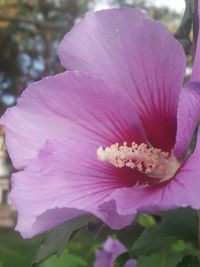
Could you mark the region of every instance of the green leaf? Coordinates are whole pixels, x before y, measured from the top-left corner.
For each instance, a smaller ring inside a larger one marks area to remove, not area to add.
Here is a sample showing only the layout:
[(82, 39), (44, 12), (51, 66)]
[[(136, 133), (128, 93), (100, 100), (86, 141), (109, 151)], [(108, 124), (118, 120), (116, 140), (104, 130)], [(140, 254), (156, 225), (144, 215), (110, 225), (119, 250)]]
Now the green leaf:
[(168, 247), (177, 240), (182, 240), (191, 241), (196, 240), (198, 225), (198, 220), (195, 212), (190, 209), (177, 209), (179, 210), (167, 212), (159, 214), (162, 218), (162, 222), (155, 227), (151, 229), (145, 229), (141, 235), (136, 241), (133, 246), (132, 251), (132, 255), (137, 257), (141, 255), (148, 255), (164, 249)]
[(194, 244), (190, 242), (186, 242), (182, 240), (178, 240), (176, 241), (171, 245), (171, 249), (176, 252), (180, 252), (183, 253), (183, 254), (188, 256), (188, 255), (196, 257), (200, 256), (199, 255), (199, 250)]
[(186, 243), (182, 240), (176, 240), (171, 246), (172, 250), (178, 252), (184, 252), (186, 248)]
[(148, 255), (160, 250), (167, 248), (171, 243), (178, 239), (179, 239), (175, 230), (168, 228), (168, 226), (162, 224), (152, 229), (147, 229), (145, 230), (134, 244), (132, 249), (133, 253), (133, 255), (137, 256), (144, 255)]
[(160, 213), (160, 215), (165, 222), (165, 223), (178, 228), (176, 229), (179, 229), (179, 227), (182, 232), (185, 230), (187, 235), (193, 238), (194, 239), (196, 239), (198, 235), (198, 219), (197, 212), (193, 210), (190, 208), (178, 208), (180, 209)]
[(176, 267), (179, 262), (181, 262), (183, 255), (179, 253), (171, 252), (159, 252), (161, 253), (157, 253), (147, 256), (142, 256), (138, 259), (137, 266), (138, 267)]
[(49, 256), (55, 254), (60, 255), (67, 245), (73, 233), (74, 233), (81, 228), (87, 225), (91, 221), (92, 217), (89, 215), (84, 215), (73, 219), (55, 228), (52, 231), (51, 230), (43, 241), (38, 251), (33, 259), (32, 264), (38, 263), (42, 260), (46, 259)]
[(114, 263), (113, 267), (123, 267), (125, 264), (130, 258), (130, 256), (129, 252), (125, 252), (125, 253), (120, 254), (116, 259)]
[(176, 266), (178, 267), (200, 267), (200, 263), (197, 257), (187, 256), (185, 257), (184, 257), (182, 261)]
[(98, 219), (94, 219), (96, 220), (89, 222), (88, 227), (88, 229), (94, 236), (96, 240), (97, 237), (103, 229), (103, 228), (105, 225), (103, 222)]
[(70, 254), (69, 253), (66, 249), (63, 254), (59, 257), (58, 257), (54, 255), (50, 257), (44, 261), (39, 264), (38, 267), (83, 267), (87, 266), (86, 262), (78, 256), (77, 256)]

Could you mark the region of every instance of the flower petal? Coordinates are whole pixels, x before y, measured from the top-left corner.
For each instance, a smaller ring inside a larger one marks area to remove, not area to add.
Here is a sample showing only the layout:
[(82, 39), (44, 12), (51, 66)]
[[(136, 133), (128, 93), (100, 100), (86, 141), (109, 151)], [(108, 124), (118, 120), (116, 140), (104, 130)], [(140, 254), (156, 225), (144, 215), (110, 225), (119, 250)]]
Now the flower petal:
[(67, 34), (61, 43), (58, 51), (62, 63), (67, 69), (78, 70), (88, 73), (103, 80), (112, 87), (115, 91), (122, 90), (122, 94), (128, 96), (130, 104), (134, 106), (135, 112), (139, 114), (144, 126), (150, 143), (157, 147), (161, 147), (166, 150), (172, 147), (175, 143), (176, 121), (176, 116), (178, 97), (182, 84), (185, 68), (185, 56), (181, 46), (167, 29), (159, 22), (148, 19), (139, 10), (124, 8), (120, 9), (107, 10), (89, 14), (85, 19), (75, 26), (69, 34)]
[(180, 207), (187, 207), (189, 206), (195, 209), (200, 209), (200, 197), (199, 193), (200, 189), (200, 172), (199, 168), (200, 156), (200, 133), (199, 131), (197, 140), (197, 144), (194, 152), (184, 164), (180, 169), (174, 178), (170, 181), (159, 185), (155, 185), (151, 187), (143, 187), (145, 188), (135, 186), (131, 188), (120, 188), (114, 191), (112, 195), (108, 198), (115, 200), (117, 205), (117, 210), (119, 214), (124, 215), (128, 215), (132, 214), (132, 216), (139, 212), (152, 212), (173, 209)]
[[(102, 266), (108, 267), (112, 267), (115, 260), (119, 255), (127, 251), (127, 249), (117, 240), (110, 237), (108, 237), (103, 246), (103, 249), (101, 250), (97, 250), (96, 253), (96, 259), (94, 263), (94, 267), (104, 267)], [(136, 267), (136, 260), (132, 259), (132, 260), (127, 261), (124, 267)]]
[(77, 217), (85, 214), (86, 213), (77, 209), (69, 208), (55, 208), (53, 209), (49, 209), (42, 214), (37, 217), (31, 216), (29, 214), (23, 213), (23, 215), (20, 211), (18, 218), (17, 226), (16, 226), (15, 230), (20, 232), (24, 239), (25, 238), (30, 238), (46, 231), (55, 227), (56, 226), (73, 219)]
[[(174, 196), (178, 199), (176, 200), (181, 204), (183, 205), (183, 201), (182, 204), (179, 199), (179, 197), (180, 193), (184, 199), (185, 196), (185, 204), (187, 204), (187, 206), (191, 206), (194, 209), (200, 210), (200, 193), (199, 195), (200, 189), (200, 170), (199, 166), (200, 158), (200, 132), (199, 130), (197, 137), (197, 143), (195, 149), (193, 153), (186, 162), (178, 173), (175, 180), (174, 179), (174, 183), (177, 189)], [(181, 192), (179, 192), (179, 188), (182, 188)]]
[[(121, 228), (131, 222), (133, 216), (122, 216), (117, 213), (115, 202), (106, 200), (110, 193), (121, 185), (118, 180), (119, 178), (112, 175), (109, 164), (104, 166), (101, 162), (97, 160), (94, 145), (88, 144), (83, 144), (79, 146), (76, 141), (64, 142), (48, 141), (42, 151), (40, 151), (38, 159), (32, 161), (23, 171), (13, 174), (12, 183), (11, 200), (18, 210), (19, 218), (17, 229), (24, 237), (30, 237), (43, 231), (48, 230), (57, 224), (83, 213), (91, 213), (99, 217), (114, 228)], [(69, 216), (66, 215), (70, 209)], [(50, 220), (53, 215), (55, 219)]]
[(104, 267), (102, 266), (108, 267), (112, 267), (114, 262), (118, 255), (122, 254), (122, 253), (127, 251), (127, 250), (119, 241), (114, 239), (110, 237), (108, 237), (104, 244), (103, 249), (101, 250), (97, 250), (96, 253), (96, 259), (94, 265), (94, 267)]
[(181, 92), (179, 99), (178, 107), (177, 120), (177, 131), (176, 142), (174, 150), (174, 152), (176, 156), (179, 160), (183, 160), (188, 148), (191, 143), (194, 132), (195, 129), (200, 118), (200, 82), (191, 82), (186, 85)]
[(72, 72), (66, 72), (55, 76), (46, 78), (28, 87), (20, 98), (16, 107), (8, 109), (1, 119), (0, 123), (5, 126), (6, 145), (15, 168), (19, 169), (24, 167), (35, 158), (37, 157), (39, 151), (48, 139), (68, 139), (68, 141), (76, 139), (78, 144), (91, 142), (95, 144), (95, 151), (100, 146), (105, 146), (110, 145), (116, 142), (131, 141), (141, 142), (144, 138), (137, 114), (135, 114), (132, 106), (127, 105), (126, 98), (116, 92), (109, 90), (103, 82), (85, 75)]

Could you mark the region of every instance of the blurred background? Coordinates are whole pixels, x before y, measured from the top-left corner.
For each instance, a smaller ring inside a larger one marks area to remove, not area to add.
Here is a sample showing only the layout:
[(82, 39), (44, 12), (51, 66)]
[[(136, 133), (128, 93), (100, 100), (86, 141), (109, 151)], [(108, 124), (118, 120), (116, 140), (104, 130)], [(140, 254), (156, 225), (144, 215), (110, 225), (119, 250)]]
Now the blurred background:
[[(27, 85), (40, 79), (45, 76), (63, 71), (56, 53), (59, 42), (67, 31), (88, 12), (91, 11), (109, 8), (126, 6), (139, 8), (148, 13), (150, 17), (160, 20), (174, 33), (179, 25), (184, 11), (185, 5), (184, 0), (90, 0), (0, 0), (0, 115), (4, 112), (6, 108), (15, 104), (18, 97)], [(9, 185), (9, 180), (12, 169), (12, 165), (7, 154), (3, 139), (3, 129), (0, 129), (0, 267), (28, 267), (42, 237), (24, 241), (13, 229), (16, 221), (16, 214), (14, 209), (8, 199)], [(75, 248), (77, 251), (81, 249), (81, 244), (77, 243)]]

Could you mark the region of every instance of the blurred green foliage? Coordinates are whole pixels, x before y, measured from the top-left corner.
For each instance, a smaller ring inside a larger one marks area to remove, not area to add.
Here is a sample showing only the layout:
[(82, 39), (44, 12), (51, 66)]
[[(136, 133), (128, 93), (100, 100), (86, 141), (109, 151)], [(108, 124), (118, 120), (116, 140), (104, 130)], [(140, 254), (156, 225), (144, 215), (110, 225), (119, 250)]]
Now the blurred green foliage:
[[(136, 223), (120, 231), (113, 231), (104, 226), (101, 230), (98, 235), (90, 231), (86, 228), (79, 231), (73, 238), (67, 247), (69, 254), (73, 256), (77, 256), (77, 260), (81, 259), (87, 263), (87, 267), (92, 267), (94, 262), (95, 254), (96, 249), (100, 248), (103, 241), (105, 241), (108, 235), (114, 236), (119, 238), (123, 243), (126, 247), (131, 247), (133, 242), (137, 239), (143, 230), (141, 226)], [(30, 267), (31, 263), (39, 248), (43, 239), (47, 234), (34, 238), (30, 239), (22, 239), (20, 235), (12, 230), (5, 230), (0, 232), (0, 263), (1, 261), (4, 267)], [(61, 267), (58, 265), (63, 262), (55, 256), (47, 258), (53, 260), (54, 266), (52, 267)], [(42, 263), (34, 265), (34, 267), (43, 267)], [(66, 267), (71, 267), (66, 263)]]
[(60, 257), (55, 256), (52, 256), (45, 261), (38, 265), (38, 267), (86, 267), (88, 266), (86, 262), (80, 257), (76, 255), (71, 254), (66, 250), (65, 250)]
[(2, 263), (3, 267), (28, 267), (33, 257), (37, 250), (41, 240), (41, 236), (33, 239), (27, 240), (23, 240), (18, 233), (15, 232), (11, 230), (3, 230), (1, 231), (0, 232), (0, 262)]

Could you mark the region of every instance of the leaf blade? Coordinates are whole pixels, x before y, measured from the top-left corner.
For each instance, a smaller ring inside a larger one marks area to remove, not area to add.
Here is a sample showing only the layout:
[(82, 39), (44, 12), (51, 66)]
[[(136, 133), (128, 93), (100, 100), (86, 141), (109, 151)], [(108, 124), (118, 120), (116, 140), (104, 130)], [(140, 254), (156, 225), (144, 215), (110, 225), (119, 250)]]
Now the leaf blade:
[(78, 217), (71, 220), (57, 227), (50, 231), (43, 241), (39, 249), (33, 259), (32, 262), (31, 266), (34, 266), (32, 265), (38, 263), (41, 261), (54, 254), (60, 255), (67, 245), (70, 239), (74, 232), (75, 232), (87, 225), (91, 221), (92, 217), (91, 215), (85, 215)]

